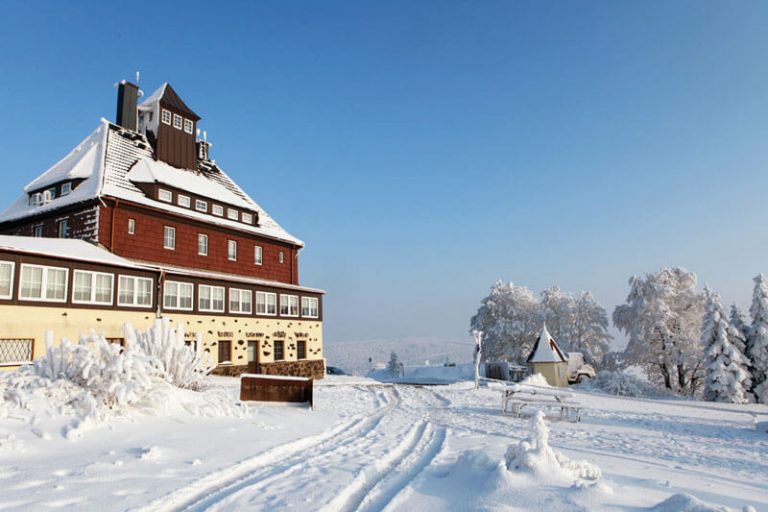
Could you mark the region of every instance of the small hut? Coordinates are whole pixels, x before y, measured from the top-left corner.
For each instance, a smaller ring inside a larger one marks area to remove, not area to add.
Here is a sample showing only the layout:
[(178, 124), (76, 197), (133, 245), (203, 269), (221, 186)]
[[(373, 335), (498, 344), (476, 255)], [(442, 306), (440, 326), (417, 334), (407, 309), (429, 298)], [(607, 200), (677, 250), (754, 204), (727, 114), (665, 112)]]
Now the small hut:
[(554, 339), (547, 330), (546, 324), (544, 324), (540, 333), (526, 362), (530, 374), (541, 373), (549, 384), (556, 387), (567, 387), (568, 383), (567, 376), (567, 361)]

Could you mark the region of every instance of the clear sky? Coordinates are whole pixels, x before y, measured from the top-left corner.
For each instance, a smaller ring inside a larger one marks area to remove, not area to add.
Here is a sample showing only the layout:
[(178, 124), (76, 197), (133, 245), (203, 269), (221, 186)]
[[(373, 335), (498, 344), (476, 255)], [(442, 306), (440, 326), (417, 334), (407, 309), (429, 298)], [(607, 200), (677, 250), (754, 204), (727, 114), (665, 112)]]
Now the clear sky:
[(4, 2), (0, 26), (0, 171), (3, 177), (0, 204), (8, 205), (26, 184), (96, 128), (100, 116), (115, 119), (115, 82), (141, 70), (141, 87), (148, 93), (167, 80), (202, 118), (218, 163), (287, 229), (307, 242), (301, 257), (301, 283), (327, 289), (325, 334), (328, 340), (434, 337), (465, 338), (471, 316), (498, 277), (540, 290), (553, 284), (572, 291), (591, 290), (609, 312), (626, 297), (628, 277), (670, 265), (686, 265), (730, 301), (748, 306), (754, 275), (768, 266), (768, 2), (647, 1), (555, 2), (274, 1), (266, 2), (139, 3), (113, 2)]

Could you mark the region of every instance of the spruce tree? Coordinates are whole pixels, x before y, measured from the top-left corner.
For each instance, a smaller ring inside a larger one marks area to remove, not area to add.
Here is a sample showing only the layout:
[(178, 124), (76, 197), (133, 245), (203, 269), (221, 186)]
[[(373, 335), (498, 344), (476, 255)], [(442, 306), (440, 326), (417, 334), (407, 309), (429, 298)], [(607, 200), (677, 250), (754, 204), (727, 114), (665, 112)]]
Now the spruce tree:
[(754, 278), (755, 285), (753, 295), (753, 300), (750, 310), (752, 321), (747, 341), (747, 353), (751, 366), (753, 391), (759, 403), (768, 404), (768, 283), (762, 273)]
[(729, 322), (732, 328), (733, 333), (728, 335), (731, 337), (731, 343), (746, 356), (746, 341), (749, 329), (744, 313), (738, 307), (735, 303), (731, 306)]
[(710, 401), (738, 403), (746, 403), (746, 398), (744, 383), (749, 377), (746, 368), (746, 360), (739, 350), (730, 343), (728, 332), (730, 326), (718, 294), (705, 290), (707, 303), (704, 318), (701, 341), (704, 351), (705, 381), (703, 399)]

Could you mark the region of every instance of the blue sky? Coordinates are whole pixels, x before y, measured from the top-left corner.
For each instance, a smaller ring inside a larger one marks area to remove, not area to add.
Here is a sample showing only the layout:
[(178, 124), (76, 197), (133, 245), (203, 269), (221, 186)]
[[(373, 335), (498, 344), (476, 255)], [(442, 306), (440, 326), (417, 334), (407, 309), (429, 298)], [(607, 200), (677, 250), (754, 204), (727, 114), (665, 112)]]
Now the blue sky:
[(307, 243), (301, 259), (301, 282), (327, 289), (325, 338), (335, 340), (429, 337), (466, 338), (469, 319), (498, 277), (540, 290), (553, 284), (572, 291), (591, 290), (609, 312), (626, 297), (628, 277), (670, 265), (686, 265), (730, 301), (748, 306), (754, 274), (768, 270), (768, 65), (768, 2), (410, 2), (182, 2), (127, 9), (127, 3), (6, 2), (0, 25), (0, 147), (4, 180), (0, 204), (10, 204), (23, 185), (56, 161), (96, 127), (100, 117), (115, 118), (115, 82), (142, 70), (141, 86), (148, 93), (167, 80), (199, 115), (214, 144), (212, 156), (280, 223)]

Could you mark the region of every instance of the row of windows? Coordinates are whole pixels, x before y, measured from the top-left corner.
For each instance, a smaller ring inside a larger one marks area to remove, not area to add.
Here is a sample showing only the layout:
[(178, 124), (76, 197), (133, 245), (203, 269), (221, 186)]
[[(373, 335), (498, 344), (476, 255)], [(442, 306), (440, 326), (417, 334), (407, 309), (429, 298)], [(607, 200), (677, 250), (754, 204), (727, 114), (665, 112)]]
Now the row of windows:
[[(227, 219), (241, 222), (250, 225), (254, 223), (254, 214), (243, 211), (242, 212), (234, 208), (228, 207), (213, 203), (211, 206), (211, 213), (216, 216), (221, 217), (225, 217), (225, 209)], [(177, 193), (176, 204), (181, 207), (192, 208), (192, 200), (190, 196)], [(158, 200), (169, 203), (173, 203), (173, 191), (160, 188), (158, 191)], [(194, 210), (204, 213), (208, 213), (208, 202), (200, 199), (195, 199)]]
[[(226, 362), (232, 362), (232, 344), (231, 340), (219, 340), (218, 345), (218, 361), (220, 364)], [(281, 361), (285, 359), (284, 340), (273, 340), (272, 344), (273, 352), (273, 359), (276, 361)], [(258, 342), (253, 341), (249, 341), (247, 348), (247, 356), (249, 362), (257, 360)], [(297, 340), (296, 345), (298, 360), (306, 359), (306, 340)]]
[[(57, 236), (60, 238), (67, 238), (69, 233), (69, 218), (65, 218), (57, 221)], [(32, 229), (32, 233), (34, 237), (44, 237), (44, 224), (35, 224)]]
[(72, 183), (68, 181), (57, 186), (53, 186), (41, 192), (31, 193), (29, 196), (29, 206), (37, 206), (46, 204), (56, 198), (59, 197), (68, 195), (72, 189)]
[[(176, 250), (176, 228), (169, 226), (164, 226), (163, 241), (163, 248), (170, 250)], [(209, 246), (209, 240), (207, 234), (198, 233), (197, 246), (197, 254), (200, 256), (208, 256)], [(234, 240), (228, 240), (227, 247), (227, 256), (229, 261), (237, 261), (238, 257), (238, 242)], [(254, 265), (263, 265), (263, 248), (260, 246), (254, 246)], [(128, 224), (128, 234), (135, 234), (135, 219), (129, 219)], [(284, 263), (284, 251), (278, 252), (278, 260), (281, 264)]]
[(166, 109), (162, 109), (161, 119), (164, 124), (168, 125), (172, 124), (174, 128), (181, 130), (183, 122), (183, 131), (191, 135), (193, 132), (194, 125), (192, 120), (184, 118), (183, 119), (181, 115), (173, 113)]
[[(19, 299), (59, 302), (66, 302), (69, 269), (41, 265), (21, 264)], [(114, 274), (80, 270), (74, 270), (72, 303), (109, 305), (113, 303)], [(152, 307), (153, 279), (122, 275), (118, 275), (118, 306)], [(319, 300), (315, 297), (306, 297), (289, 294), (279, 294), (279, 308), (281, 316), (319, 318)], [(163, 305), (165, 309), (192, 310), (194, 302), (194, 284), (185, 282), (165, 281), (163, 293)], [(198, 311), (225, 313), (226, 287), (199, 284), (198, 289)], [(247, 289), (229, 288), (229, 313), (253, 314), (253, 292)], [(258, 315), (276, 316), (278, 309), (278, 293), (255, 291), (255, 310)], [(13, 290), (14, 262), (0, 261), (0, 299), (11, 299)]]

